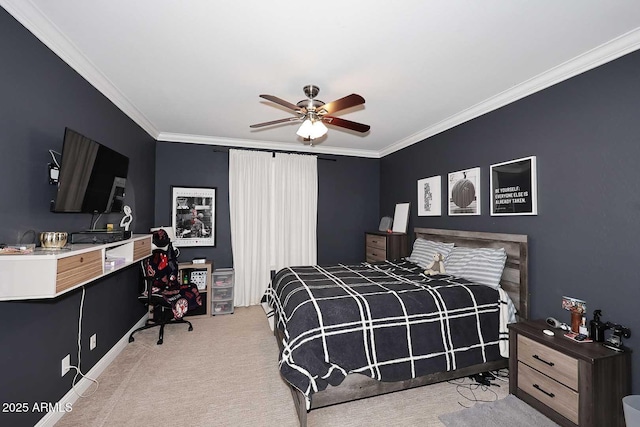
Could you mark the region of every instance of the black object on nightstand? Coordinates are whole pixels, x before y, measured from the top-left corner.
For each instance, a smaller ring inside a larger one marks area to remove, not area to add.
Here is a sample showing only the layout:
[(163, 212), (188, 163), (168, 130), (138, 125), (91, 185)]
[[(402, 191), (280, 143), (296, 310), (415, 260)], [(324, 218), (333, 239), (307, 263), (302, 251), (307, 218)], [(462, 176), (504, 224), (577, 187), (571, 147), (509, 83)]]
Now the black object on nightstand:
[(510, 354), (509, 365), (509, 391), (562, 426), (624, 426), (625, 422), (623, 413), (622, 398), (631, 393), (631, 352), (617, 352), (593, 342), (577, 342), (560, 334), (549, 336), (542, 332), (548, 327), (544, 319), (514, 323), (509, 325)]

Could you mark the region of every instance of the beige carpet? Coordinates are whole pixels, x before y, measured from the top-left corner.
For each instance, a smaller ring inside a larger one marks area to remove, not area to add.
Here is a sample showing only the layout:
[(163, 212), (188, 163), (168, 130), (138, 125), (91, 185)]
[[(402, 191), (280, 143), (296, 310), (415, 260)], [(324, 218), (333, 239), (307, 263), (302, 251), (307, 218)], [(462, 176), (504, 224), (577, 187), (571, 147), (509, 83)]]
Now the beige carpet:
[[(236, 308), (235, 314), (193, 320), (194, 331), (188, 333), (184, 325), (173, 325), (166, 328), (163, 346), (156, 346), (158, 328), (140, 332), (98, 379), (100, 385), (95, 393), (74, 403), (72, 412), (65, 414), (55, 426), (133, 426), (156, 425), (209, 426), (298, 426), (297, 418), (289, 389), (282, 380), (277, 369), (278, 347), (260, 305), (247, 308)], [(491, 401), (508, 395), (508, 382), (497, 382), (502, 385), (483, 390), (475, 387), (474, 393), (466, 386), (472, 382), (468, 378), (459, 384), (447, 382), (311, 411), (308, 416), (308, 427), (336, 426), (444, 426), (437, 418), (441, 414), (460, 410), (475, 403), (466, 398)]]

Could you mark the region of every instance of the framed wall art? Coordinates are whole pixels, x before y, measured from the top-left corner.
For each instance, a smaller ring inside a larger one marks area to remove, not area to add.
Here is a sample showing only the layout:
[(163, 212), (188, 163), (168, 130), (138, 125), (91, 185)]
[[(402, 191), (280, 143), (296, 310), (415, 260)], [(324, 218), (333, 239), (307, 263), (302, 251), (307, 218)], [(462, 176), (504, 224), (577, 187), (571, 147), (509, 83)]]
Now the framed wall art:
[(448, 214), (451, 216), (468, 216), (481, 214), (480, 203), (480, 167), (468, 169), (447, 174), (449, 182), (448, 187)]
[(172, 225), (175, 232), (175, 237), (174, 246), (178, 247), (197, 246), (215, 246), (215, 228), (216, 188), (178, 187), (172, 185), (171, 190), (172, 212)]
[(536, 160), (535, 156), (523, 158), (496, 164), (490, 166), (491, 212), (491, 216), (526, 215), (537, 215), (537, 191)]
[(417, 181), (417, 191), (418, 189), (417, 198), (418, 216), (441, 216), (441, 176), (435, 176), (433, 177), (425, 178)]
[(406, 233), (409, 217), (410, 203), (398, 203), (395, 207), (394, 218), (392, 226), (392, 232)]

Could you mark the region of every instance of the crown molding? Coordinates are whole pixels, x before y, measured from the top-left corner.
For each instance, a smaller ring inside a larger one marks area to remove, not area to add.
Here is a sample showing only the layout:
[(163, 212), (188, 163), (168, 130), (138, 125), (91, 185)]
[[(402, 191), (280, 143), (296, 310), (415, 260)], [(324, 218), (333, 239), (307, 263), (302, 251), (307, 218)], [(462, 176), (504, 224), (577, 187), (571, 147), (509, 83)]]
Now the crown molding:
[(623, 56), (636, 50), (640, 49), (640, 27), (625, 34), (553, 68), (484, 101), (460, 112), (425, 129), (392, 144), (380, 151), (380, 158), (388, 155), (466, 122), (537, 92)]
[(319, 153), (374, 158), (381, 158), (499, 108), (632, 52), (640, 48), (640, 28), (635, 29), (606, 43), (488, 99), (390, 145), (379, 151), (345, 149), (334, 147), (295, 145), (287, 143), (266, 143), (260, 141), (160, 132), (92, 62), (29, 0), (0, 0), (0, 5), (51, 50), (119, 108), (151, 136), (160, 141), (232, 146), (264, 149)]
[(120, 109), (151, 136), (156, 139), (159, 133), (155, 126), (140, 112), (108, 78), (67, 38), (54, 23), (45, 16), (30, 0), (0, 0), (0, 5), (52, 51)]
[(301, 152), (319, 154), (327, 154), (358, 157), (373, 158), (380, 158), (379, 153), (375, 151), (367, 150), (348, 149), (328, 146), (316, 145), (312, 146), (308, 145), (280, 142), (269, 142), (241, 139), (204, 136), (198, 135), (161, 132), (158, 136), (157, 140), (166, 142), (199, 144), (206, 145), (225, 146), (266, 150)]

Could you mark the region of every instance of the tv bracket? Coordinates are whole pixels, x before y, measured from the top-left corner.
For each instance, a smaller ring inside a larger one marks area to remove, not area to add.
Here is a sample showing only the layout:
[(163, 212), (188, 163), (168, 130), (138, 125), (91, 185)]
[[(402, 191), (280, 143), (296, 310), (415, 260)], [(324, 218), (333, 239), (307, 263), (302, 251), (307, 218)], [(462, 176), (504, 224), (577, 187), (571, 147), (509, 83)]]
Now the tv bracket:
[(50, 185), (54, 185), (58, 183), (59, 172), (59, 168), (54, 164), (49, 162), (48, 167), (49, 183)]

